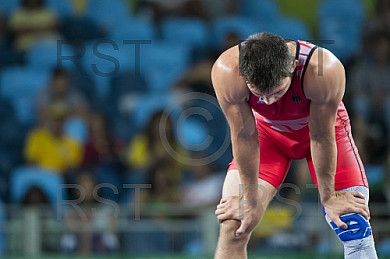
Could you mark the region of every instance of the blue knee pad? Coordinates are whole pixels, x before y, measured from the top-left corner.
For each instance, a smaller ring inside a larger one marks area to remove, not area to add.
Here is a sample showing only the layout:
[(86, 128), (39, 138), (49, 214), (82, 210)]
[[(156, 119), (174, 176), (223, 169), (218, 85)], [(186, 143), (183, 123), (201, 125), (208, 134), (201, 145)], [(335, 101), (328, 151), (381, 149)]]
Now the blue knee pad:
[[(362, 215), (355, 213), (350, 213), (352, 214), (348, 214), (340, 216), (341, 221), (342, 221), (348, 225), (347, 229), (338, 228), (336, 224), (332, 221), (330, 221), (330, 224), (338, 236), (341, 241), (345, 241), (356, 240), (364, 238), (372, 235), (371, 227), (369, 221), (365, 219)], [(323, 206), (322, 205), (322, 209), (324, 216), (326, 215), (325, 211)]]
[(355, 213), (351, 213), (353, 214), (347, 214), (340, 217), (340, 219), (348, 225), (348, 229), (344, 229), (338, 228), (336, 224), (331, 221), (330, 223), (341, 241), (346, 241), (362, 239), (371, 235), (372, 235), (371, 227), (368, 221), (362, 215)]

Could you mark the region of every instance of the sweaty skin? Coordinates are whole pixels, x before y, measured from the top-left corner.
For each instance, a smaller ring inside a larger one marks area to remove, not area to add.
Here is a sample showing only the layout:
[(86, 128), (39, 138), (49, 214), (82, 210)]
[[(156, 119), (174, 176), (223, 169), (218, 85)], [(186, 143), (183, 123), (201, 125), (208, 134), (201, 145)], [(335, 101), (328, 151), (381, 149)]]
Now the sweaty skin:
[[(310, 103), (309, 125), (311, 153), (318, 182), (318, 188), (321, 200), (326, 212), (330, 218), (338, 227), (347, 228), (346, 224), (340, 220), (339, 216), (348, 213), (359, 213), (369, 219), (369, 210), (364, 200), (364, 196), (358, 192), (335, 192), (334, 185), (334, 180), (336, 168), (336, 157), (337, 151), (335, 137), (335, 125), (337, 110), (345, 91), (345, 73), (343, 65), (332, 53), (322, 48), (318, 48), (313, 54), (306, 71), (303, 89), (306, 96)], [(248, 100), (251, 90), (254, 95), (261, 96), (266, 104), (271, 104), (277, 101), (288, 89), (292, 78), (287, 78), (270, 93), (260, 93), (240, 76), (238, 65), (239, 57), (239, 47), (234, 46), (223, 53), (214, 64), (211, 75), (216, 95), (230, 127), (233, 153), (239, 172), (241, 181), (244, 186), (257, 184), (259, 162), (259, 152), (268, 152), (259, 150), (258, 138), (254, 118)], [(241, 221), (241, 226), (235, 233), (239, 235), (254, 228), (260, 219), (256, 214), (256, 205), (260, 195), (257, 188), (244, 188), (242, 193), (245, 199), (253, 202), (243, 204), (245, 213), (241, 219), (233, 218)], [(294, 43), (287, 43), (293, 53), (295, 53), (295, 47)], [(296, 66), (296, 62), (293, 63), (292, 72)], [(320, 59), (317, 55), (323, 55)], [(319, 65), (318, 59), (322, 61)]]

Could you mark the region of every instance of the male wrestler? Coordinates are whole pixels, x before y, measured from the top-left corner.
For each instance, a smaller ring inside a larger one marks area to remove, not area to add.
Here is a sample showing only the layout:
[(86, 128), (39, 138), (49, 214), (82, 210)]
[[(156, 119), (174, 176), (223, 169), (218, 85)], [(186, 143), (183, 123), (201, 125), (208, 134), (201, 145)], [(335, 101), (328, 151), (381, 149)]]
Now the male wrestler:
[(225, 179), (221, 202), (217, 207), (216, 214), (221, 227), (215, 258), (246, 258), (246, 247), (252, 231), (261, 219), (269, 203), (284, 180), (292, 159), (307, 159), (312, 178), (318, 189), (326, 220), (336, 233), (343, 244), (345, 258), (377, 258), (369, 220), (370, 216), (368, 206), (368, 186), (363, 166), (352, 137), (348, 115), (342, 102), (342, 98), (345, 90), (345, 72), (342, 64), (331, 52), (305, 41), (287, 41), (276, 35), (268, 33), (260, 33), (251, 36), (244, 42), (225, 51), (216, 61), (212, 70), (212, 81), (219, 102), (231, 129), (231, 138), (234, 158), (230, 165)]

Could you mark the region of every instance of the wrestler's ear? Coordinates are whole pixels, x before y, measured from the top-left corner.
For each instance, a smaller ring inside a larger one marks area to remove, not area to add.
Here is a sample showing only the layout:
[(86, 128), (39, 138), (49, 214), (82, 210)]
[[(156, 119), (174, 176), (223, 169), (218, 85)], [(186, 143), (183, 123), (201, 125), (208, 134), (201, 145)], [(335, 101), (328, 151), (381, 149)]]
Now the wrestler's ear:
[(294, 58), (293, 65), (290, 72), (293, 73), (296, 67), (297, 67), (298, 61), (299, 60), (295, 59)]

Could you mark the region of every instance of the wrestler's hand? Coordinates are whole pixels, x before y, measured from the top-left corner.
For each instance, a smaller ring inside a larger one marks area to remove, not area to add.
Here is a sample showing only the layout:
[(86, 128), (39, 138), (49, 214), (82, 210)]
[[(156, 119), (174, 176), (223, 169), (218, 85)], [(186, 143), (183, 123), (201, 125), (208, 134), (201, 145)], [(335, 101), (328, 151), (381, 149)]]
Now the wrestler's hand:
[(347, 224), (340, 220), (340, 216), (350, 213), (356, 213), (361, 215), (368, 219), (370, 218), (370, 213), (367, 205), (366, 204), (364, 195), (359, 192), (349, 192), (341, 191), (337, 192), (329, 198), (323, 204), (326, 213), (329, 217), (339, 228), (346, 229), (348, 228)]
[(259, 211), (258, 207), (256, 202), (245, 201), (237, 196), (232, 196), (230, 197), (222, 198), (215, 212), (217, 218), (220, 223), (225, 220), (238, 220), (242, 222), (240, 226), (235, 233), (236, 237), (239, 237), (246, 232), (250, 233), (256, 226), (260, 220), (263, 213)]

